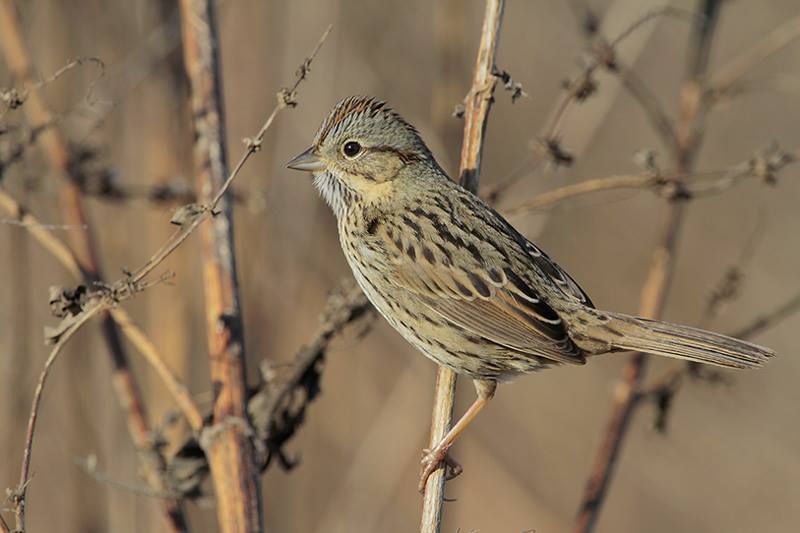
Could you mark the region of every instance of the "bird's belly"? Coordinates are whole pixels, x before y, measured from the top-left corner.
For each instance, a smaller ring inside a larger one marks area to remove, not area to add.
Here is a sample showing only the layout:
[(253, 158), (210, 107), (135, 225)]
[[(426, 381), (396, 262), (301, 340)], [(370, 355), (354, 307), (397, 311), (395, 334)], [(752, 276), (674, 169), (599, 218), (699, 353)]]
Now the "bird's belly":
[(390, 291), (379, 288), (373, 278), (374, 272), (365, 272), (363, 265), (348, 258), (355, 279), (371, 303), (387, 321), (402, 337), (437, 364), (448, 367), (458, 373), (468, 375), (475, 379), (492, 379), (505, 381), (523, 373), (528, 373), (548, 366), (538, 358), (522, 354), (469, 334), (461, 328), (449, 323), (432, 310), (413, 301), (413, 296), (398, 288)]

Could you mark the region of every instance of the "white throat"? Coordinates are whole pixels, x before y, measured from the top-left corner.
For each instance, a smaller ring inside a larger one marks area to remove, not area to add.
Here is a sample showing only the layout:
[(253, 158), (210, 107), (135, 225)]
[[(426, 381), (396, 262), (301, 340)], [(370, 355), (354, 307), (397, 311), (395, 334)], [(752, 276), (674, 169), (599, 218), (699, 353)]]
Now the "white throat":
[(356, 193), (345, 185), (331, 173), (326, 171), (318, 174), (314, 174), (314, 184), (326, 202), (332, 209), (337, 219), (341, 219), (349, 206), (356, 197)]

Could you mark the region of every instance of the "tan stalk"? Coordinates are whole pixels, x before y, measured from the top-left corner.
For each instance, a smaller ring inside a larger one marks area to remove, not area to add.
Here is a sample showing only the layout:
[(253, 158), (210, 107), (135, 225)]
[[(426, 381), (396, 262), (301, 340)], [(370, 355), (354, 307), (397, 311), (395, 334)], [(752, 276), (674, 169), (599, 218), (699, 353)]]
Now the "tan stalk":
[[(495, 65), (495, 57), (504, 8), (504, 0), (486, 0), (480, 43), (471, 88), (465, 103), (464, 123), (464, 132), (459, 171), (459, 178), (462, 185), (474, 192), (478, 189), (482, 148), (489, 110), (491, 106), (496, 79), (492, 72)], [(431, 428), (430, 446), (434, 447), (446, 434), (452, 423), (456, 378), (454, 371), (441, 366), (437, 372)], [(429, 477), (425, 489), (420, 530), (425, 533), (432, 533), (440, 531), (444, 496), (445, 472), (440, 468)]]

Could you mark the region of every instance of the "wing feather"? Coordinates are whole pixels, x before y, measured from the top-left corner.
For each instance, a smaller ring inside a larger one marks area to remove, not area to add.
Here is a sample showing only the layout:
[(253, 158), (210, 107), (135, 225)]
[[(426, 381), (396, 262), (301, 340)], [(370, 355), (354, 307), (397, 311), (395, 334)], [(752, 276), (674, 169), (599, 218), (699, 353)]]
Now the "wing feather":
[[(582, 353), (571, 340), (563, 322), (557, 313), (525, 279), (525, 273), (517, 272), (492, 245), (467, 234), (453, 238), (457, 243), (466, 239), (481, 253), (469, 253), (458, 260), (449, 261), (445, 258), (440, 245), (453, 245), (446, 242), (432, 246), (406, 234), (402, 246), (396, 246), (393, 238), (397, 230), (387, 232), (385, 226), (375, 235), (384, 242), (383, 249), (390, 251), (390, 260), (387, 265), (392, 271), (386, 277), (405, 297), (416, 299), (419, 304), (458, 327), (485, 340), (526, 356), (541, 357), (564, 363), (583, 364), (585, 360)], [(570, 290), (568, 278), (562, 278), (565, 289)], [(459, 249), (455, 248), (450, 253), (458, 258)], [(430, 235), (437, 235), (431, 227)]]

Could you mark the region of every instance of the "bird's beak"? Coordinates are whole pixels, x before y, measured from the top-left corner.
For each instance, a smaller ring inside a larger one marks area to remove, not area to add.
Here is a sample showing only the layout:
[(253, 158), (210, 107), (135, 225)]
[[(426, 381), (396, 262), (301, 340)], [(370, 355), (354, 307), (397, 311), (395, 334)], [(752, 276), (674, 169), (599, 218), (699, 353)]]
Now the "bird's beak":
[(288, 168), (296, 170), (312, 172), (318, 172), (324, 170), (325, 166), (315, 151), (313, 146), (295, 157), (286, 164)]

